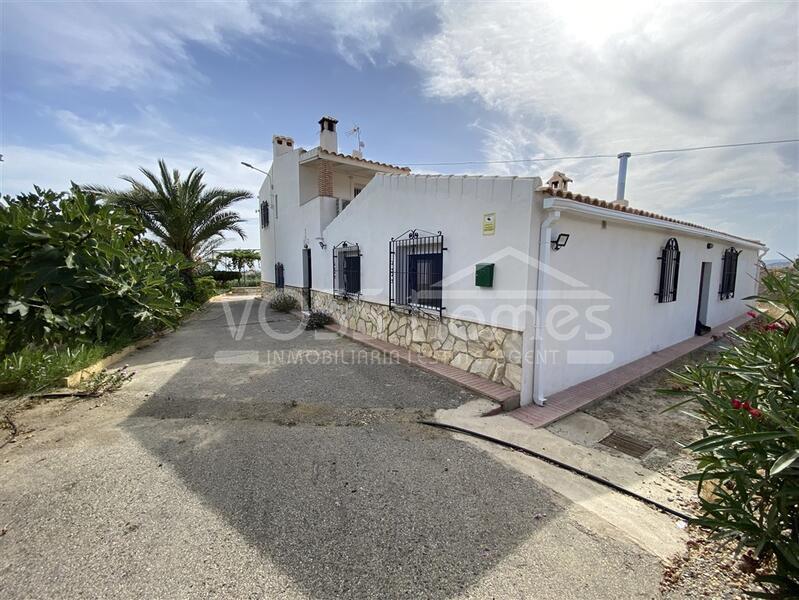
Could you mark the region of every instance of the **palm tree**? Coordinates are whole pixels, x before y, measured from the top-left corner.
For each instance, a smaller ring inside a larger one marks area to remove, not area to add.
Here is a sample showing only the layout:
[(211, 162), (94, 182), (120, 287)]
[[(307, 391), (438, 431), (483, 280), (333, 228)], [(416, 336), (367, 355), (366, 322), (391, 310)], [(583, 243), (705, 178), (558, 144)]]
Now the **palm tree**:
[(189, 261), (193, 263), (201, 258), (203, 253), (227, 232), (232, 232), (244, 239), (245, 235), (240, 225), (245, 220), (229, 209), (234, 203), (253, 197), (250, 192), (243, 190), (228, 190), (220, 188), (207, 188), (202, 181), (205, 171), (194, 167), (183, 180), (178, 170), (169, 171), (164, 160), (159, 159), (159, 176), (143, 167), (139, 169), (148, 182), (143, 183), (129, 176), (120, 177), (131, 185), (131, 189), (121, 191), (102, 186), (86, 186), (86, 190), (97, 194), (107, 201), (126, 207), (140, 215), (146, 228), (166, 245), (182, 255)]

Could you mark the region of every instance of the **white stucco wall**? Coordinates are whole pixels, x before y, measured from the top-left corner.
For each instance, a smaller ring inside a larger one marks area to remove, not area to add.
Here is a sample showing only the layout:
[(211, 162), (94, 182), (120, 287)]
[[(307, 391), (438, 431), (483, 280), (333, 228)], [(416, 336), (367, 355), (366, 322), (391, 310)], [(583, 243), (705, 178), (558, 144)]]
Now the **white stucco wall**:
[[(442, 296), (447, 316), (519, 330), (522, 324), (511, 306), (521, 304), (528, 285), (528, 265), (523, 259), (528, 254), (529, 232), (534, 215), (533, 190), (541, 183), (538, 178), (492, 177), (472, 177), (378, 174), (353, 201), (322, 233), (328, 247), (324, 250), (312, 245), (314, 290), (332, 292), (332, 247), (344, 240), (359, 244), (362, 253), (361, 264), (362, 299), (388, 305), (389, 255), (389, 239), (412, 228), (432, 232), (443, 231), (446, 250), (443, 257), (444, 282)], [(495, 262), (494, 288), (482, 288), (474, 286), (474, 266), (481, 262)], [(482, 234), (483, 215), (495, 212), (496, 233), (491, 236)]]
[[(270, 170), (276, 199), (273, 199), (270, 223), (270, 227), (261, 230), (262, 280), (274, 283), (274, 264), (281, 261), (284, 265), (285, 284), (297, 286), (302, 286), (302, 273), (301, 252), (306, 236), (305, 232), (310, 229), (307, 234), (310, 240), (319, 235), (318, 226), (320, 215), (319, 205), (311, 203), (300, 206), (300, 171), (298, 163), (299, 148), (274, 157)], [(259, 200), (265, 199), (266, 188), (262, 187)], [(313, 223), (317, 223), (316, 230), (313, 230)]]
[[(711, 263), (711, 272), (706, 325), (714, 327), (743, 314), (747, 309), (744, 297), (754, 294), (756, 289), (757, 250), (735, 246), (743, 251), (739, 256), (735, 298), (721, 301), (718, 295), (723, 251), (735, 244), (702, 234), (694, 235), (606, 220), (604, 229), (601, 219), (582, 217), (563, 210), (561, 218), (554, 226), (553, 233), (565, 232), (571, 234), (567, 246), (551, 255), (550, 265), (582, 282), (587, 287), (578, 289), (588, 298), (579, 299), (567, 297), (575, 288), (553, 277), (547, 278), (547, 288), (559, 292), (561, 297), (549, 300), (547, 314), (549, 325), (543, 343), (545, 361), (544, 394), (550, 394), (667, 347), (693, 336), (698, 304), (702, 261)], [(659, 303), (655, 294), (659, 282), (661, 249), (671, 236), (679, 242), (680, 258), (677, 298), (675, 302)], [(711, 250), (706, 247), (709, 241), (715, 245)]]

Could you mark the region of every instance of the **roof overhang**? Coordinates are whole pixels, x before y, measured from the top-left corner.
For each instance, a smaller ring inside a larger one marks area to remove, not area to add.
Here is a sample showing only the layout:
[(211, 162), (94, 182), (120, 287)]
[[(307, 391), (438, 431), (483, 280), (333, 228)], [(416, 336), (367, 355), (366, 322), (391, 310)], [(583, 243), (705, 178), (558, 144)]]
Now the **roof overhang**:
[(617, 221), (637, 226), (687, 234), (694, 237), (724, 242), (759, 250), (765, 249), (765, 245), (759, 242), (712, 230), (692, 225), (645, 216), (605, 207), (597, 206), (579, 201), (549, 196), (545, 196), (543, 203), (543, 209), (554, 209), (571, 212), (598, 219)]
[(329, 152), (318, 147), (302, 153), (299, 160), (300, 165), (304, 165), (321, 160), (332, 162), (345, 168), (395, 174), (410, 174), (410, 168), (397, 166), (343, 154)]

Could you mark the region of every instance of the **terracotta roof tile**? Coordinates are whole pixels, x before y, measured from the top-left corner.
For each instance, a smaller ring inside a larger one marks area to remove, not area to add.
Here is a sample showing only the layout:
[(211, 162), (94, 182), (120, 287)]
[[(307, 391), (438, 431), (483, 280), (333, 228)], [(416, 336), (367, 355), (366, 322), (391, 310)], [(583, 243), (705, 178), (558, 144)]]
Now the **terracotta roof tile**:
[(403, 167), (371, 160), (336, 152), (332, 152), (319, 148), (319, 155), (321, 156), (325, 155), (334, 156), (369, 164), (398, 170), (410, 173), (411, 169), (408, 167)]
[(595, 206), (610, 210), (614, 210), (657, 220), (674, 223), (721, 235), (733, 237), (748, 242), (763, 245), (761, 241), (744, 238), (685, 221), (678, 220), (670, 217), (602, 200), (560, 189), (554, 189), (549, 186), (542, 186), (537, 190), (547, 195), (561, 198)]

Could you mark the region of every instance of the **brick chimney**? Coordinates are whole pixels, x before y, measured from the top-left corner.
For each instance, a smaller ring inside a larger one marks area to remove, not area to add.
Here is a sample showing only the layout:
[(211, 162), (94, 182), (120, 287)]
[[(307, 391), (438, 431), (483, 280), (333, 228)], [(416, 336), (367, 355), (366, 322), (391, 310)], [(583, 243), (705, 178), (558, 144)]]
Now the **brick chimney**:
[(334, 118), (328, 116), (324, 116), (319, 120), (320, 128), (320, 146), (323, 150), (334, 153), (338, 152), (336, 125), (339, 122)]

